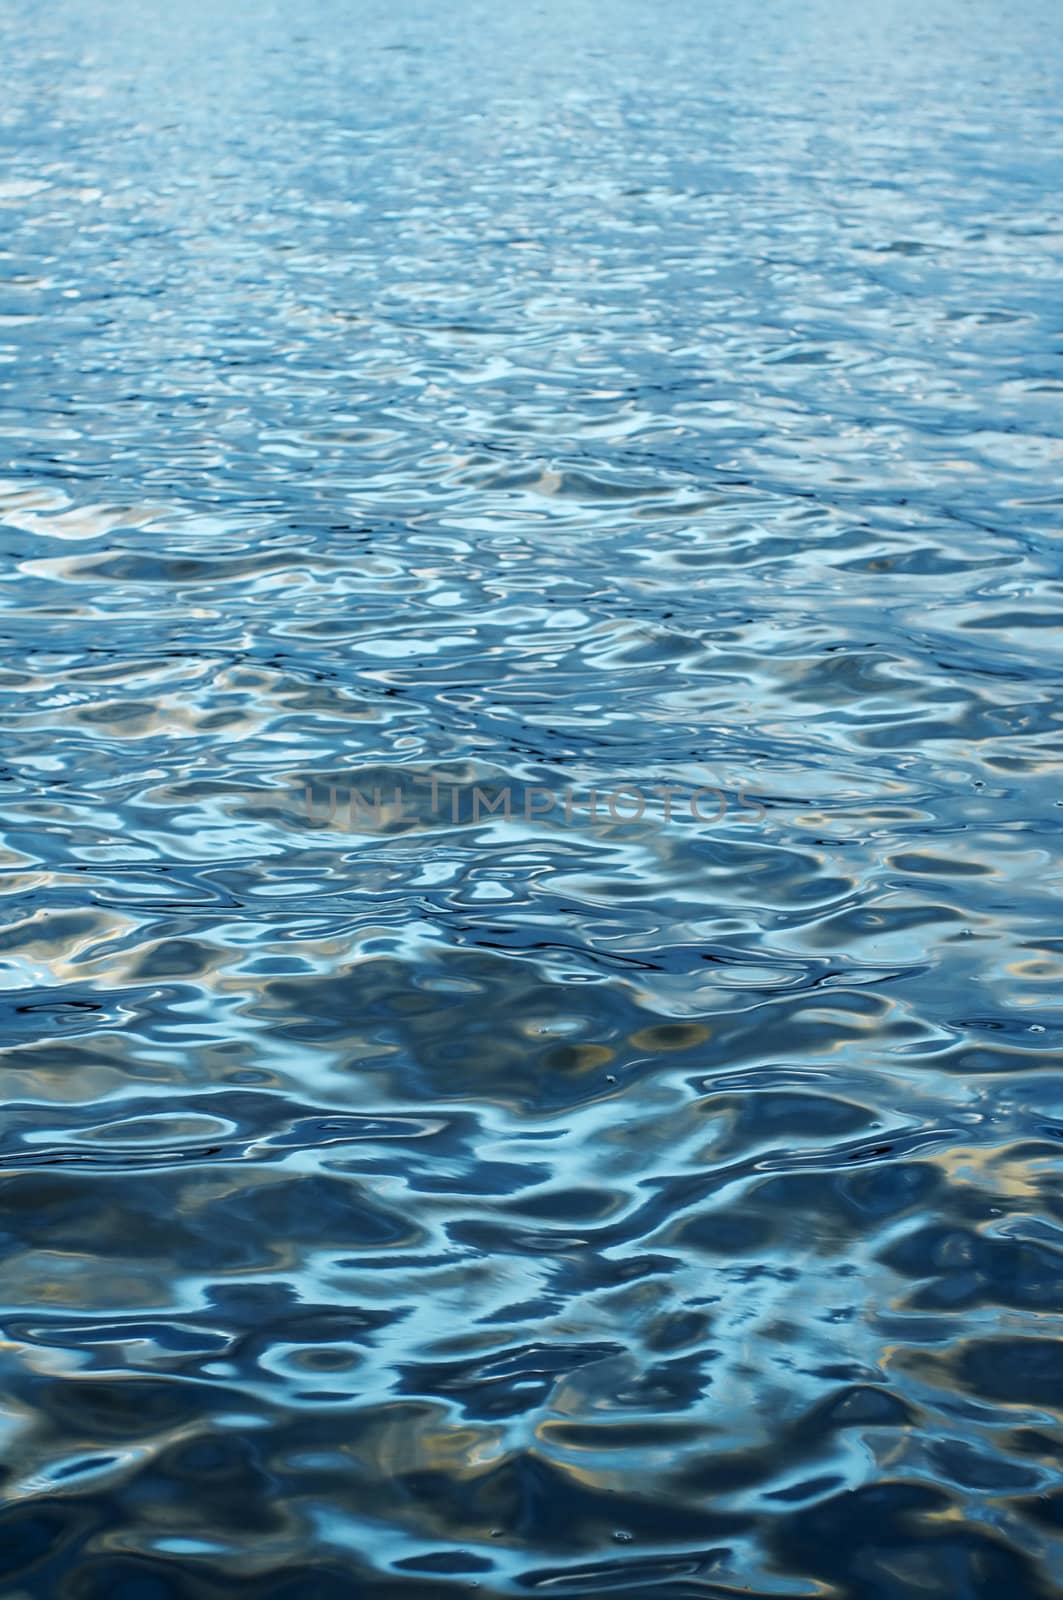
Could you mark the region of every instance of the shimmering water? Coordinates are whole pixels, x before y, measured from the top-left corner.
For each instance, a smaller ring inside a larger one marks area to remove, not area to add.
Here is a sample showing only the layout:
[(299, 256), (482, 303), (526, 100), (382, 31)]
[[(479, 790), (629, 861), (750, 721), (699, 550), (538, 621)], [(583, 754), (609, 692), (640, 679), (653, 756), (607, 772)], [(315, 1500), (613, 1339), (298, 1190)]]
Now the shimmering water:
[(198, 0), (176, 12), (135, 0), (5, 0), (0, 22), (0, 366), (2, 663), (2, 1575), (3, 1600), (264, 1596), (428, 1600), (454, 1593), (962, 1600), (1050, 1595), (1062, 1513), (1061, 1202), (1061, 336), (1063, 20), (1053, 0), (763, 0), (544, 0), (543, 4)]

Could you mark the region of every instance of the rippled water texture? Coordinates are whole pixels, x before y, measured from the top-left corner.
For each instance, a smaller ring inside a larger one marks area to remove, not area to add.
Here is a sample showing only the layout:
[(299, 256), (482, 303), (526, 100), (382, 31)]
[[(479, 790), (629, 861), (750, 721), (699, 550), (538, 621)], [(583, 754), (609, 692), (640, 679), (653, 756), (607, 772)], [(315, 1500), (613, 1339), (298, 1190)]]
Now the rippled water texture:
[(133, 0), (3, 0), (0, 211), (2, 999), (0, 1594), (7, 1600), (435, 1599), (449, 1594), (890, 1600), (1023, 1600), (1058, 1593), (1063, 1327), (1060, 500), (1063, 17), (1053, 2), (546, 0), (546, 4), (196, 0), (181, 12)]

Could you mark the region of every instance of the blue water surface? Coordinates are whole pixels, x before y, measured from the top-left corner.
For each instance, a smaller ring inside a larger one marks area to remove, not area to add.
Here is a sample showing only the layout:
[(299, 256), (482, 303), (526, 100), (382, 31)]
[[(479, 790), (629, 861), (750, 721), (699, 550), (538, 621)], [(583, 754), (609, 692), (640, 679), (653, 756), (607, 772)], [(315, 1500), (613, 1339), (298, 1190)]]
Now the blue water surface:
[(1063, 860), (1063, 16), (1055, 0), (452, 0), (0, 1), (0, 800), (0, 1498), (2, 1600), (444, 1600), (451, 1595), (733, 1600), (1031, 1600), (1061, 1593), (1063, 1358)]

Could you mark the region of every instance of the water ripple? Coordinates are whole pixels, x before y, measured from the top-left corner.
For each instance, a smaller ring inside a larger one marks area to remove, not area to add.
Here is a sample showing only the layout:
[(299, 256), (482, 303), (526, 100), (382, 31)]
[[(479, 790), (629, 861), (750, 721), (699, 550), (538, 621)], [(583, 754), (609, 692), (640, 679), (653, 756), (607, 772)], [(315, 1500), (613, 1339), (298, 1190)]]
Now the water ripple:
[(192, 0), (179, 21), (136, 0), (62, 0), (42, 14), (12, 0), (0, 16), (9, 90), (0, 114), (0, 720), (0, 918), (3, 1594), (22, 1598), (430, 1600), (456, 1593), (921, 1600), (1058, 1594), (1063, 1311), (1060, 712), (1060, 28), (1046, 1), (871, 6), (577, 0), (528, 8)]

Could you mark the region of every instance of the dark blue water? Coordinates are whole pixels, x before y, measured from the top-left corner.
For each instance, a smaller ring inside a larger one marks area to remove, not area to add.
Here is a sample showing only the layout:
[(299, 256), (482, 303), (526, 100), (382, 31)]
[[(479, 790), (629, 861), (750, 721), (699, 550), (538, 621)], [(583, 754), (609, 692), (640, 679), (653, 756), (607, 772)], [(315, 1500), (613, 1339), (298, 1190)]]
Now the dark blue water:
[(1019, 1600), (1056, 1594), (1063, 1506), (1063, 1011), (1063, 542), (1063, 18), (1053, 1), (544, 0), (544, 4), (199, 0), (175, 10), (133, 0), (3, 0), (0, 219), (2, 1117), (0, 1121), (0, 1595), (6, 1600), (612, 1596), (692, 1600)]

